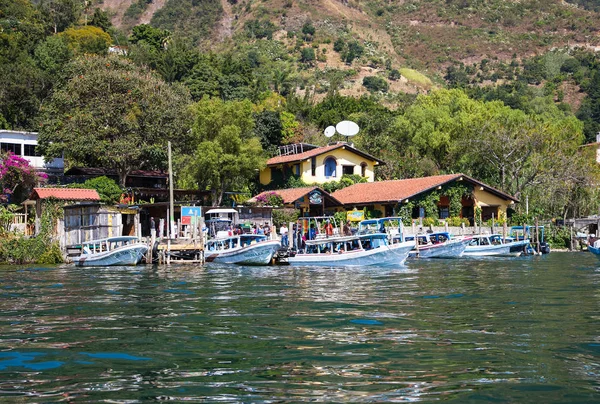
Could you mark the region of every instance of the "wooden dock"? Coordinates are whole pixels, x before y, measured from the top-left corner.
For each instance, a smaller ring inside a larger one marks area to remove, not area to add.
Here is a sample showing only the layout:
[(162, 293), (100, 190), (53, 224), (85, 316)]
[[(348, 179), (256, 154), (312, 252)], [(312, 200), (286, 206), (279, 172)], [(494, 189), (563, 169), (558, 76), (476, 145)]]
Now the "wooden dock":
[(175, 263), (180, 264), (202, 264), (205, 262), (204, 251), (204, 247), (200, 240), (186, 239), (174, 239), (172, 240), (164, 240), (159, 243), (155, 249), (155, 253), (157, 256), (159, 264), (167, 264), (167, 265)]

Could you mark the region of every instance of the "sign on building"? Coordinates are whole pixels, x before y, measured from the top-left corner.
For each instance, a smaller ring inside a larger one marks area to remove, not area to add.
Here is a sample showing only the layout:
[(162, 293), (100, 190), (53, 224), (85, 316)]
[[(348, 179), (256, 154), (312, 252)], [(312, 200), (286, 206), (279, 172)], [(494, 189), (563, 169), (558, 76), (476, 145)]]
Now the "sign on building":
[(194, 225), (196, 224), (195, 220), (202, 217), (201, 207), (191, 206), (182, 206), (181, 211), (181, 223), (184, 225)]
[(359, 210), (355, 209), (351, 211), (347, 211), (347, 220), (350, 221), (360, 221), (364, 220), (364, 210)]

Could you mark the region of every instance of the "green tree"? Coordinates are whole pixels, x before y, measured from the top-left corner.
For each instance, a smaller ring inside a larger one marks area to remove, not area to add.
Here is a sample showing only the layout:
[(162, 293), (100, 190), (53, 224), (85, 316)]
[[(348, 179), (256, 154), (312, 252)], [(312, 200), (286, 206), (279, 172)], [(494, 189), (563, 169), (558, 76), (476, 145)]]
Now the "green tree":
[(302, 32), (304, 35), (305, 40), (310, 41), (314, 35), (316, 31), (316, 30), (313, 24), (309, 21), (305, 22), (305, 23), (302, 28)]
[(188, 94), (182, 87), (168, 85), (147, 70), (139, 68), (129, 61), (119, 57), (86, 56), (75, 60), (68, 66), (71, 79), (54, 93), (49, 103), (43, 107), (39, 143), (43, 154), (48, 157), (64, 156), (70, 163), (93, 167), (116, 168), (120, 183), (123, 187), (128, 175), (134, 169), (164, 168), (165, 163), (157, 149), (166, 150), (166, 141), (171, 140), (177, 145), (186, 144), (189, 140), (186, 136), (189, 126), (187, 118)]
[(86, 180), (83, 184), (73, 184), (69, 185), (69, 188), (89, 189), (95, 189), (100, 196), (101, 202), (109, 204), (114, 204), (118, 202), (122, 194), (123, 190), (119, 187), (115, 181), (105, 176), (102, 176)]
[(34, 58), (38, 66), (51, 77), (56, 78), (63, 75), (63, 70), (65, 66), (73, 57), (73, 52), (71, 48), (69, 48), (66, 38), (56, 35), (47, 38), (36, 47), (34, 53)]
[(276, 150), (277, 147), (281, 145), (283, 137), (283, 128), (279, 112), (266, 110), (255, 115), (255, 123), (254, 132), (261, 142), (262, 148), (265, 150)]
[(129, 38), (129, 41), (134, 44), (143, 43), (150, 45), (153, 49), (158, 50), (163, 49), (166, 42), (170, 35), (171, 35), (169, 31), (163, 29), (155, 28), (147, 24), (143, 24), (133, 27), (132, 32)]
[(55, 34), (63, 31), (73, 25), (77, 23), (82, 13), (82, 8), (83, 4), (79, 1), (75, 0), (47, 0), (39, 4), (39, 8), (47, 24)]
[(206, 97), (196, 104), (194, 110), (196, 117), (192, 130), (196, 147), (188, 163), (184, 168), (184, 177), (193, 178), (200, 188), (210, 190), (212, 195), (212, 203), (214, 207), (221, 204), (224, 191), (229, 190), (237, 190), (246, 186), (256, 178), (257, 171), (264, 166), (265, 160), (259, 139), (253, 134), (254, 124), (252, 112), (253, 106), (248, 100), (242, 101), (224, 101)]
[(304, 47), (306, 48), (302, 48), (301, 53), (300, 61), (304, 63), (310, 64), (311, 63), (315, 60), (315, 52), (313, 48), (311, 47)]
[(351, 65), (354, 60), (361, 57), (364, 52), (364, 48), (358, 41), (354, 40), (354, 41), (349, 42), (347, 47), (342, 54), (342, 58), (346, 64)]
[(102, 55), (106, 54), (112, 41), (110, 35), (105, 32), (100, 28), (93, 26), (84, 26), (86, 27), (70, 28), (59, 34), (59, 36), (64, 37), (71, 48), (78, 54), (95, 54)]
[(90, 25), (98, 27), (105, 31), (112, 27), (112, 24), (109, 17), (107, 12), (99, 8), (95, 8), (93, 15), (90, 21)]

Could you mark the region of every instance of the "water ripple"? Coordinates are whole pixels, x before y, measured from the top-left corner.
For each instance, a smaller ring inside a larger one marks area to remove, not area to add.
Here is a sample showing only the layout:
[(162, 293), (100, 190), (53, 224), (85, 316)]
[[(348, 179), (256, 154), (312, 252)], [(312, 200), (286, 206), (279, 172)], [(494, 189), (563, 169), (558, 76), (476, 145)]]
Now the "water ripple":
[(594, 258), (583, 254), (554, 253), (549, 256), (495, 260), (409, 260), (404, 267), (346, 270), (323, 268), (205, 266), (77, 269), (67, 266), (40, 268), (2, 268), (0, 278), (0, 398), (40, 401), (107, 402), (136, 403), (167, 400), (201, 402), (418, 402), (423, 401), (553, 403), (586, 403), (596, 401), (600, 392), (600, 327), (599, 304), (600, 266)]

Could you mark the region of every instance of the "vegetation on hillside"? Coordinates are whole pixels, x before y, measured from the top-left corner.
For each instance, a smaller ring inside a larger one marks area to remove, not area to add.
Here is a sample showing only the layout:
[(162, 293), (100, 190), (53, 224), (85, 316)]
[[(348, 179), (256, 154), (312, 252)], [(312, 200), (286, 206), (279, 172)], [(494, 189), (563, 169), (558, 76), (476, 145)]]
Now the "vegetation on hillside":
[[(272, 3), (244, 1), (230, 2), (226, 8), (214, 0), (169, 0), (147, 25), (138, 25), (126, 32), (114, 28), (102, 10), (79, 9), (72, 0), (56, 0), (38, 5), (25, 0), (0, 0), (0, 81), (0, 127), (40, 131), (42, 146), (50, 157), (64, 152), (68, 162), (118, 168), (122, 180), (133, 168), (160, 168), (164, 163), (165, 142), (171, 139), (177, 151), (177, 183), (213, 191), (213, 203), (220, 203), (224, 191), (257, 191), (256, 172), (280, 145), (295, 142), (326, 144), (321, 130), (344, 119), (354, 119), (362, 129), (355, 146), (387, 161), (376, 173), (379, 180), (454, 172), (463, 172), (521, 198), (526, 197), (547, 217), (597, 212), (598, 200), (594, 186), (600, 177), (594, 159), (582, 145), (600, 131), (600, 78), (598, 56), (582, 45), (596, 36), (596, 13), (582, 0), (580, 9), (554, 1), (445, 0), (390, 2), (312, 3), (298, 0)], [(109, 39), (127, 49), (126, 55), (108, 55)]]

